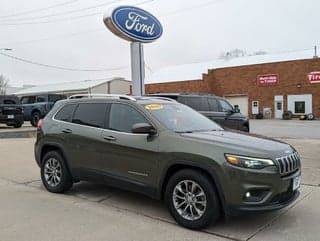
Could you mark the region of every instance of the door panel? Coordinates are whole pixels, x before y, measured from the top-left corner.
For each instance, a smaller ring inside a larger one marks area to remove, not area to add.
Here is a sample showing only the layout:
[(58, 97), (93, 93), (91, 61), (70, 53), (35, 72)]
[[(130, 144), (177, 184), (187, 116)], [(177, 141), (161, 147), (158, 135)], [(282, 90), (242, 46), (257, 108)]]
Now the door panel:
[(83, 173), (86, 170), (90, 170), (99, 169), (101, 160), (100, 150), (104, 147), (104, 143), (101, 139), (101, 133), (103, 129), (106, 115), (107, 104), (103, 103), (80, 103), (74, 112), (72, 119), (72, 123), (67, 123), (62, 126), (61, 132), (65, 134), (65, 138), (67, 139), (68, 150), (72, 167), (72, 168), (77, 169)]
[(149, 123), (146, 117), (140, 111), (129, 105), (117, 103), (111, 105), (108, 121), (107, 129), (102, 131), (101, 138), (105, 144), (103, 149), (101, 149), (102, 159), (101, 166), (100, 168), (106, 172), (121, 178), (148, 185), (152, 185), (157, 176), (156, 177), (158, 162), (158, 138), (154, 137), (150, 137), (146, 134), (133, 134), (131, 131), (133, 125), (137, 123)]
[(150, 138), (145, 134), (135, 134), (118, 132), (110, 130), (103, 130), (101, 137), (105, 143), (103, 148), (100, 150), (102, 155), (101, 170), (116, 176), (122, 179), (126, 179), (152, 186), (157, 177), (158, 157), (158, 148), (159, 144), (157, 138)]

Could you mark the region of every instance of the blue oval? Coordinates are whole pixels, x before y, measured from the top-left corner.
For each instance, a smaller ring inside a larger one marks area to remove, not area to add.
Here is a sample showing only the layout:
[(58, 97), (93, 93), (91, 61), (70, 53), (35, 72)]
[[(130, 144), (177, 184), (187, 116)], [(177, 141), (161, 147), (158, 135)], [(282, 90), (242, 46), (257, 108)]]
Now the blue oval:
[(120, 31), (129, 38), (135, 41), (146, 42), (151, 42), (159, 38), (162, 34), (163, 30), (161, 25), (157, 18), (148, 12), (142, 9), (136, 7), (128, 6), (120, 6), (113, 10), (111, 18), (114, 25)]

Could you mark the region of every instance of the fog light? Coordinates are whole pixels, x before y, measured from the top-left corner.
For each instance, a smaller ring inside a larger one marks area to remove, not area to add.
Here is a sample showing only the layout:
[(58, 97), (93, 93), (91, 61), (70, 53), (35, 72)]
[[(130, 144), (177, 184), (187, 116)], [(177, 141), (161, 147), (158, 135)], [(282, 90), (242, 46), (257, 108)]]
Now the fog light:
[(265, 190), (261, 189), (263, 190), (252, 190), (245, 192), (244, 197), (244, 201), (247, 202), (259, 202), (263, 200), (269, 192), (269, 190)]

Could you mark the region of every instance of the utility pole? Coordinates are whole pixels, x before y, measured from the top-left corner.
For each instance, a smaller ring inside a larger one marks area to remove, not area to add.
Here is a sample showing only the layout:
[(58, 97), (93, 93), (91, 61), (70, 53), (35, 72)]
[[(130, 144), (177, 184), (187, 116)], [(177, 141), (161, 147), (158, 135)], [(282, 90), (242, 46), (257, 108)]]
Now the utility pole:
[(314, 48), (315, 54), (314, 53), (314, 58), (318, 58), (317, 53), (317, 46), (315, 44)]

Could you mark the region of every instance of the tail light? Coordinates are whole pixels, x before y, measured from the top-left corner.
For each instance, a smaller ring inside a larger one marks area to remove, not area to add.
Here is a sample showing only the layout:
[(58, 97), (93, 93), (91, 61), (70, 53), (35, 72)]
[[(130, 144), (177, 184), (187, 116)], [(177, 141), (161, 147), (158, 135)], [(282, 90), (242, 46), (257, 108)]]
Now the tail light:
[(40, 119), (37, 124), (37, 128), (40, 129), (41, 129), (43, 125), (43, 121), (44, 120)]

